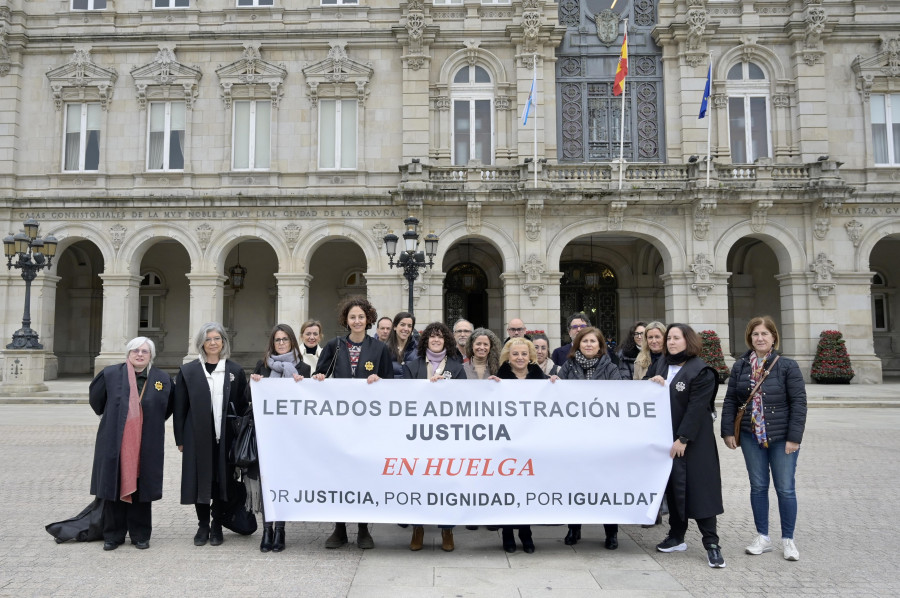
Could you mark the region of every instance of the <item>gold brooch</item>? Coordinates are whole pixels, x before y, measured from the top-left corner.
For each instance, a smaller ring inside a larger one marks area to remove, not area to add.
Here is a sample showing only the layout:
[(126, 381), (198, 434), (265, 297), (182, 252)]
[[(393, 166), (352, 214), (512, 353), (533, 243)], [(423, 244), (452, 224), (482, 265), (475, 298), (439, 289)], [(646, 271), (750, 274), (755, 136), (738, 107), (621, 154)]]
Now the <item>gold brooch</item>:
[(154, 385), (154, 386), (157, 391), (161, 391), (163, 388), (163, 383), (159, 381), (157, 381)]
[(367, 371), (371, 371), (374, 369), (374, 365), (371, 361), (367, 361), (364, 366)]

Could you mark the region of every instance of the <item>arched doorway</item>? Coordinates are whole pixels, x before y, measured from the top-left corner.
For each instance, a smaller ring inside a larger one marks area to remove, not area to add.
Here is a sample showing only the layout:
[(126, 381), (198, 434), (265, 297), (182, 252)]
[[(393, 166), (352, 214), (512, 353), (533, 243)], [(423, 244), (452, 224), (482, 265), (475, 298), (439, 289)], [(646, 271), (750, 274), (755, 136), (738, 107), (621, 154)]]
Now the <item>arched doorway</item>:
[(190, 258), (186, 250), (179, 242), (172, 240), (161, 240), (148, 248), (141, 261), (140, 272), (138, 327), (138, 334), (152, 339), (156, 345), (157, 355), (154, 365), (169, 372), (176, 372), (183, 360), (185, 347), (194, 331), (189, 331), (189, 315), (190, 301), (189, 282), (186, 275), (191, 269)]
[(445, 273), (443, 288), (443, 321), (451, 326), (456, 320), (463, 318), (472, 322), (475, 327), (484, 327), (494, 330), (504, 329), (503, 316), (503, 290), (501, 278), (503, 271), (503, 259), (496, 247), (487, 241), (473, 237), (466, 237), (453, 244), (448, 250), (443, 259), (442, 269)]
[(82, 240), (74, 243), (61, 252), (57, 259), (56, 271), (60, 277), (57, 287), (54, 314), (54, 334), (53, 351), (58, 361), (58, 372), (59, 376), (84, 375), (93, 375), (94, 360), (100, 352), (102, 335), (103, 285), (99, 276), (104, 270), (104, 262), (101, 250), (91, 241)]
[(877, 241), (870, 255), (869, 267), (873, 274), (871, 290), (872, 320), (874, 352), (882, 362), (882, 378), (897, 378), (900, 374), (900, 332), (898, 332), (897, 324), (900, 313), (897, 294), (898, 284), (900, 280), (900, 266), (897, 262), (897, 255), (900, 255), (900, 239), (892, 236)]
[[(247, 368), (252, 368), (263, 355), (271, 328), (276, 324), (277, 304), (277, 282), (274, 274), (278, 268), (278, 257), (267, 242), (252, 238), (245, 238), (232, 247), (226, 256), (223, 275), (227, 277), (224, 285), (223, 324), (231, 337), (233, 359)], [(244, 270), (242, 275), (238, 266)]]
[(365, 277), (367, 264), (364, 252), (354, 241), (336, 238), (328, 241), (316, 248), (310, 261), (309, 272), (312, 277), (309, 288), (309, 318), (321, 321), (323, 326), (322, 337), (324, 342), (338, 334), (347, 333), (338, 324), (338, 306), (345, 297), (357, 295), (367, 296), (367, 283)]
[(755, 238), (745, 237), (735, 243), (729, 251), (727, 259), (728, 270), (731, 274), (728, 284), (728, 299), (731, 354), (736, 356), (745, 352), (744, 332), (746, 325), (750, 318), (760, 315), (770, 315), (781, 329), (781, 308), (780, 285), (776, 277), (779, 273), (779, 263), (776, 254), (764, 241)]
[(600, 261), (577, 261), (563, 261), (560, 265), (563, 274), (560, 283), (560, 323), (565, 342), (571, 342), (566, 329), (566, 320), (571, 313), (583, 312), (589, 316), (592, 324), (600, 329), (611, 343), (615, 343), (618, 335), (618, 298), (617, 293), (618, 283), (616, 275), (608, 265)]

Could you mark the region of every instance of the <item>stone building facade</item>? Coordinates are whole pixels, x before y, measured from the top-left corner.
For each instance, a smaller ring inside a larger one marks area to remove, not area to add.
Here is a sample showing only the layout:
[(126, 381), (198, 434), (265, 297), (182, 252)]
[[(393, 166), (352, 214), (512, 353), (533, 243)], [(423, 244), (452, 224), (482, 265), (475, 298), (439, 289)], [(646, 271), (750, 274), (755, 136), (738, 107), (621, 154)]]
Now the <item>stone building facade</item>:
[[(222, 321), (234, 336), (235, 358), (249, 367), (259, 358), (272, 324), (318, 318), (328, 337), (338, 333), (335, 306), (342, 296), (364, 293), (387, 315), (406, 309), (407, 283), (388, 263), (381, 238), (412, 214), (440, 238), (435, 264), (413, 286), (418, 323), (464, 317), (501, 333), (512, 316), (548, 333), (554, 346), (567, 340), (561, 323), (571, 311), (587, 310), (615, 341), (638, 319), (686, 322), (719, 333), (727, 355), (742, 352), (744, 323), (752, 315), (770, 313), (780, 325), (784, 349), (807, 373), (821, 330), (842, 330), (860, 383), (900, 372), (900, 262), (900, 5), (891, 2), (807, 0), (630, 0), (172, 0), (6, 0), (0, 8), (0, 222), (15, 234), (28, 217), (59, 239), (58, 258), (32, 285), (31, 314), (45, 347), (44, 376), (87, 374), (121, 359), (124, 342), (140, 333), (158, 340), (161, 366), (171, 370), (191, 355), (190, 338), (204, 321)], [(25, 288), (17, 270), (0, 274), (0, 312), (6, 339), (19, 327)], [(626, 81), (624, 143), (620, 146), (622, 99), (610, 93), (627, 18), (629, 35), (629, 77)], [(697, 119), (711, 59), (711, 93), (707, 118)], [(520, 115), (536, 78), (537, 105), (524, 126)], [(229, 270), (238, 263), (248, 270), (243, 288), (232, 288)], [(14, 359), (5, 355), (3, 380), (15, 379)]]

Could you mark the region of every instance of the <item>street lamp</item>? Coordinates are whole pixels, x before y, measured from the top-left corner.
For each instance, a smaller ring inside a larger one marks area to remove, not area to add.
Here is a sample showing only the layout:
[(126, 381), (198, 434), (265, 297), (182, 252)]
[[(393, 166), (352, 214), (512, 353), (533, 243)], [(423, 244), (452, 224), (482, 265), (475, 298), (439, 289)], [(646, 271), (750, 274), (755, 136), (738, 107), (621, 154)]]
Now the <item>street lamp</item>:
[[(393, 258), (396, 253), (399, 237), (391, 232), (384, 236), (385, 249), (389, 259), (389, 267), (403, 268), (403, 274), (408, 283), (408, 313), (414, 313), (413, 306), (414, 302), (413, 295), (414, 282), (419, 277), (419, 270), (433, 267), (433, 259), (436, 254), (439, 237), (432, 232), (425, 236), (425, 252), (417, 251), (419, 240), (418, 226), (419, 220), (410, 215), (403, 221), (406, 228), (402, 236), (404, 248), (395, 262)], [(426, 264), (426, 254), (428, 259)]]
[(16, 268), (21, 270), (21, 275), (26, 284), (25, 301), (22, 328), (13, 333), (13, 342), (7, 345), (7, 349), (21, 350), (26, 349), (44, 349), (39, 340), (37, 332), (31, 329), (30, 306), (30, 297), (31, 283), (36, 277), (38, 272), (44, 268), (49, 268), (56, 251), (57, 239), (51, 235), (42, 240), (37, 236), (39, 224), (36, 220), (29, 218), (24, 223), (24, 230), (15, 235), (9, 235), (3, 239), (5, 255), (8, 261), (8, 269)]

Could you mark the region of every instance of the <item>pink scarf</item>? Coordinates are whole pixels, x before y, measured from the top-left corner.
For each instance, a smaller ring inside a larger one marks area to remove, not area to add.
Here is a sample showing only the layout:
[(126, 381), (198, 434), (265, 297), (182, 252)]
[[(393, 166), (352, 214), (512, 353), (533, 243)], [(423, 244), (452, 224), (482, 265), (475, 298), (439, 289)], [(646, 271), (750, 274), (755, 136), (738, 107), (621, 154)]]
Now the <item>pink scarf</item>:
[[(143, 392), (139, 395), (137, 389), (135, 369), (129, 361), (127, 365), (129, 386), (129, 401), (120, 454), (120, 498), (123, 502), (132, 503), (132, 494), (137, 491), (137, 480), (139, 476), (140, 455), (142, 428), (142, 417), (141, 399)], [(149, 377), (144, 386), (144, 391), (149, 383)]]

